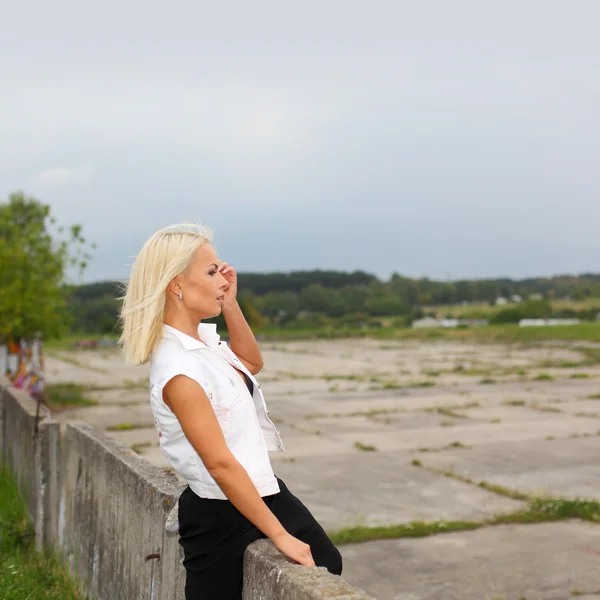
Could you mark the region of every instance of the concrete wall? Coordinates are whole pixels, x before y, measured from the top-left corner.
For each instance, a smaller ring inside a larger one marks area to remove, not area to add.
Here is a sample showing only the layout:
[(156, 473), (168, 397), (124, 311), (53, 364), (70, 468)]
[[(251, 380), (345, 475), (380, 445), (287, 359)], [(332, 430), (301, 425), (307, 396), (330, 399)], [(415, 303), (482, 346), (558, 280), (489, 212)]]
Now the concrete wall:
[[(87, 593), (96, 600), (180, 600), (184, 598), (185, 573), (181, 563), (183, 557), (177, 536), (168, 534), (164, 527), (166, 516), (177, 499), (182, 486), (175, 477), (162, 471), (85, 423), (70, 423), (62, 426), (48, 418), (43, 410), (36, 420), (36, 403), (24, 392), (9, 388), (7, 380), (0, 378), (0, 458), (12, 468), (36, 530), (36, 547), (53, 549), (63, 556)], [(352, 588), (340, 578), (330, 574), (324, 569), (312, 569), (291, 564), (265, 539), (249, 546), (245, 556), (244, 579), (244, 600), (303, 600), (336, 599), (342, 600), (369, 599), (363, 592)], [(161, 557), (145, 560), (150, 555)]]

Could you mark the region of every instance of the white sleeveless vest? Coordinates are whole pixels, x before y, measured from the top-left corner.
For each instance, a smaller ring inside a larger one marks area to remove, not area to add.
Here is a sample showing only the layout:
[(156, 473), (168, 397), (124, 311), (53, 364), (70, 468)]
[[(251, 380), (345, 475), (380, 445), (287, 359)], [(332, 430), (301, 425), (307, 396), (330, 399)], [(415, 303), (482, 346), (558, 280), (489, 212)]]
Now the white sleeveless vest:
[[(163, 401), (162, 392), (166, 383), (176, 375), (182, 374), (196, 381), (204, 390), (212, 405), (230, 451), (246, 470), (261, 496), (279, 493), (279, 487), (271, 466), (268, 451), (285, 451), (279, 433), (270, 419), (260, 384), (226, 344), (221, 341), (214, 324), (200, 324), (198, 331), (201, 342), (167, 325), (163, 325), (163, 336), (151, 358), (150, 387), (150, 399), (162, 451), (175, 471), (186, 481), (194, 493), (203, 498), (228, 499), (204, 465), (200, 457), (186, 437), (175, 415)], [(252, 396), (245, 383), (236, 371), (234, 367), (248, 375), (254, 385), (254, 392)]]

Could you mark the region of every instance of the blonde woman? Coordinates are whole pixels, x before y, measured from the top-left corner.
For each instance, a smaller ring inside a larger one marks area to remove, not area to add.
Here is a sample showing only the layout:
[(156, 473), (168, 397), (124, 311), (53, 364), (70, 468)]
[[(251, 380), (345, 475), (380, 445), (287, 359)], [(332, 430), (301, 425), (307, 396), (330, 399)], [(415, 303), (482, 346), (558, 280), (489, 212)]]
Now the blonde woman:
[[(186, 600), (242, 600), (243, 556), (248, 544), (260, 538), (268, 537), (281, 552), (297, 563), (308, 566), (325, 566), (333, 574), (341, 574), (342, 557), (310, 512), (273, 473), (268, 451), (284, 451), (281, 439), (271, 420), (260, 386), (255, 377), (263, 366), (261, 352), (236, 300), (237, 278), (234, 268), (219, 260), (212, 246), (210, 231), (200, 226), (167, 227), (149, 238), (135, 260), (124, 298), (121, 315), (123, 330), (121, 341), (128, 359), (135, 364), (150, 362), (151, 403), (162, 451), (174, 469), (188, 484), (179, 499), (179, 541), (183, 548), (186, 573)], [(226, 321), (230, 341), (229, 346), (221, 341), (214, 325), (201, 323), (222, 313)]]

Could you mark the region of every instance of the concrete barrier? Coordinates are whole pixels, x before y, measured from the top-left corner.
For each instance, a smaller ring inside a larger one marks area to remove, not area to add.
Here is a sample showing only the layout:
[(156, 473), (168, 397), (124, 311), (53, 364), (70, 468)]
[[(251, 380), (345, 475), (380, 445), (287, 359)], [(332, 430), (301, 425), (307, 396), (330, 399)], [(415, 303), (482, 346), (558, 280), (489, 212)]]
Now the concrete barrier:
[[(51, 549), (63, 556), (85, 593), (95, 600), (182, 600), (184, 596), (185, 572), (181, 564), (183, 554), (176, 535), (168, 534), (165, 529), (166, 517), (176, 501), (182, 485), (173, 475), (163, 471), (85, 423), (71, 423), (61, 426), (43, 411), (36, 417), (36, 403), (24, 392), (10, 388), (7, 379), (0, 379), (0, 448), (2, 461), (12, 469), (36, 530), (36, 547)], [(368, 600), (368, 596), (322, 568), (316, 569), (292, 564), (281, 555), (269, 540), (258, 540), (246, 550), (244, 568), (244, 600)]]

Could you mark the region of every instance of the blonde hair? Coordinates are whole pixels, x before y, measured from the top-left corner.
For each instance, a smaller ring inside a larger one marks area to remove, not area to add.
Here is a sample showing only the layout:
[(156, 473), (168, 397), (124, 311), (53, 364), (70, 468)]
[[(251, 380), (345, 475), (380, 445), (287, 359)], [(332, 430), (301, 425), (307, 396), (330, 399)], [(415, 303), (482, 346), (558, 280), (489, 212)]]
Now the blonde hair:
[(146, 363), (150, 358), (154, 347), (161, 338), (166, 300), (167, 288), (172, 279), (186, 270), (193, 258), (195, 252), (201, 245), (212, 242), (212, 232), (207, 228), (198, 224), (182, 224), (169, 226), (155, 233), (146, 241), (133, 264), (129, 281), (124, 286), (120, 316), (122, 331), (119, 343), (123, 348), (128, 361), (138, 365)]

